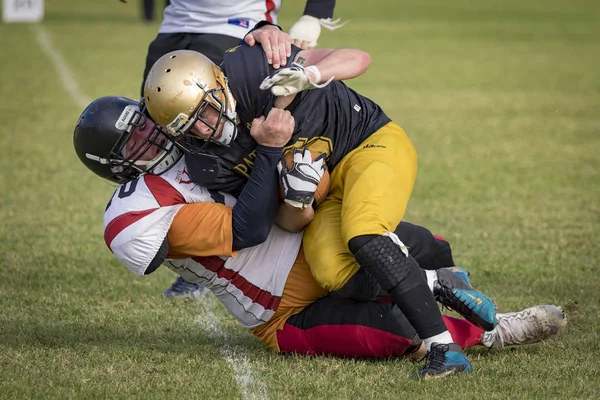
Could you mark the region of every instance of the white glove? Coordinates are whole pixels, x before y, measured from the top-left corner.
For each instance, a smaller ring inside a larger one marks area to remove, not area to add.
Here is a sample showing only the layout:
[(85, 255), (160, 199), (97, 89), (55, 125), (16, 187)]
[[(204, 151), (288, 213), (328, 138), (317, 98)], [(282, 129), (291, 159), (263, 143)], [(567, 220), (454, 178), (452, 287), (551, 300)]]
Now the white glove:
[[(335, 78), (331, 77), (328, 81), (323, 84), (317, 84), (320, 80), (321, 76), (320, 72), (316, 66), (309, 66), (305, 68), (298, 64), (293, 63), (291, 67), (281, 68), (276, 71), (270, 76), (264, 79), (260, 86), (261, 90), (271, 89), (272, 94), (276, 96), (286, 96), (295, 94), (301, 91), (316, 88), (322, 88), (326, 86)], [(308, 72), (311, 72), (315, 77), (314, 83), (310, 79)]]
[(303, 15), (299, 19), (290, 29), (289, 34), (292, 40), (304, 41), (308, 43), (308, 48), (315, 48), (321, 32), (321, 26), (332, 31), (339, 28), (347, 22), (339, 23), (340, 19), (333, 20), (330, 18), (324, 19), (319, 19), (315, 17), (307, 15)]
[(308, 43), (309, 48), (313, 48), (317, 45), (317, 41), (320, 35), (321, 31), (321, 27), (319, 19), (315, 17), (307, 15), (302, 15), (299, 19), (289, 30), (289, 34), (292, 40), (304, 41)]
[(277, 166), (284, 189), (284, 202), (298, 208), (305, 209), (313, 203), (315, 190), (316, 191), (327, 166), (324, 161), (326, 154), (322, 153), (313, 160), (311, 152), (305, 148), (303, 149), (294, 149), (293, 156), (293, 163), (292, 168), (288, 170), (285, 159), (280, 160)]

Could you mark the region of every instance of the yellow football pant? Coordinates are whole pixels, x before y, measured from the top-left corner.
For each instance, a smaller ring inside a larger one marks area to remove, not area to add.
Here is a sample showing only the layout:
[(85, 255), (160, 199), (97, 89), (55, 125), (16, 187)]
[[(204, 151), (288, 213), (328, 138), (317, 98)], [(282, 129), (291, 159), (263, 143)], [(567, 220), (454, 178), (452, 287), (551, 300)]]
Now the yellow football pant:
[(303, 242), (306, 259), (317, 282), (324, 288), (331, 291), (337, 290), (346, 284), (359, 267), (353, 255), (348, 248), (348, 241), (356, 236), (373, 234), (380, 235), (386, 232), (393, 232), (403, 217), (415, 182), (417, 171), (417, 156), (416, 151), (407, 135), (397, 124), (390, 122), (373, 134), (358, 147), (346, 155), (333, 171), (328, 195), (316, 211), (314, 220), (310, 223), (305, 231)]

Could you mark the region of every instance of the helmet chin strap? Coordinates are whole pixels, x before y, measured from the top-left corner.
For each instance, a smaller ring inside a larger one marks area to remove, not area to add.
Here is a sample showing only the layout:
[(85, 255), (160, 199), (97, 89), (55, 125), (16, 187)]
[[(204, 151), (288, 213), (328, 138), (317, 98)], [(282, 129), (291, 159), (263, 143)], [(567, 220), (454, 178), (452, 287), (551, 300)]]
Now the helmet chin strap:
[(229, 119), (224, 124), (222, 132), (220, 138), (216, 141), (223, 145), (228, 146), (236, 139), (237, 133), (236, 124), (238, 123), (237, 118), (237, 113), (235, 110), (236, 102), (233, 96), (228, 84), (228, 80), (223, 74), (218, 75), (224, 79), (218, 82), (224, 87), (224, 92), (227, 97), (227, 108), (224, 113)]
[(234, 141), (237, 135), (237, 131), (235, 123), (228, 120), (224, 124), (220, 137), (216, 141), (223, 145), (228, 146)]
[[(153, 174), (158, 175), (165, 172), (173, 166), (183, 155), (182, 151), (171, 143), (171, 147), (168, 151), (168, 155), (164, 157), (161, 161), (154, 166), (150, 166), (151, 172)], [(151, 163), (152, 161), (148, 162)]]

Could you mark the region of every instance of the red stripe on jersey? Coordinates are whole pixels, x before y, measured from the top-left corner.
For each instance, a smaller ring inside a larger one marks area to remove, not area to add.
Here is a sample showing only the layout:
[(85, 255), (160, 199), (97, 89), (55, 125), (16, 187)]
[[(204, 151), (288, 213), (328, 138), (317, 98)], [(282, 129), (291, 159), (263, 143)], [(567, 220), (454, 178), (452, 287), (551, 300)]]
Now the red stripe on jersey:
[(107, 245), (110, 250), (110, 245), (116, 236), (123, 230), (132, 224), (156, 210), (157, 208), (147, 210), (125, 213), (113, 219), (107, 226), (104, 233), (104, 238)]
[(272, 10), (275, 8), (275, 4), (273, 0), (266, 0), (265, 3), (266, 9), (265, 16), (265, 20), (271, 23), (273, 22), (273, 19), (271, 15)]
[(225, 267), (225, 261), (219, 257), (210, 256), (208, 257), (193, 257), (193, 260), (203, 265), (208, 270), (216, 273), (218, 277), (231, 281), (238, 289), (242, 291), (244, 295), (251, 299), (255, 303), (260, 305), (267, 310), (271, 310), (276, 311), (281, 301), (281, 296), (275, 296), (269, 292), (259, 288), (247, 280), (237, 272), (231, 270)]
[(145, 174), (143, 177), (147, 186), (161, 207), (181, 204), (185, 204), (186, 202), (182, 194), (179, 192), (165, 180), (158, 176)]

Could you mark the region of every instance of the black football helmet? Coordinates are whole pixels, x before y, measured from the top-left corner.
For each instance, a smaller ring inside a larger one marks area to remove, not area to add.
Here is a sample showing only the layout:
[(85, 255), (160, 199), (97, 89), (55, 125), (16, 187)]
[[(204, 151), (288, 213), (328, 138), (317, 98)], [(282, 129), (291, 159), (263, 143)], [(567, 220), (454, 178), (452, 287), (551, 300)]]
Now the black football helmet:
[(75, 150), (79, 158), (86, 167), (99, 176), (117, 183), (122, 183), (136, 178), (142, 173), (160, 174), (167, 171), (171, 167), (180, 159), (183, 153), (164, 133), (161, 128), (146, 116), (139, 102), (127, 98), (116, 96), (106, 96), (95, 100), (83, 111), (75, 127), (73, 141)]

